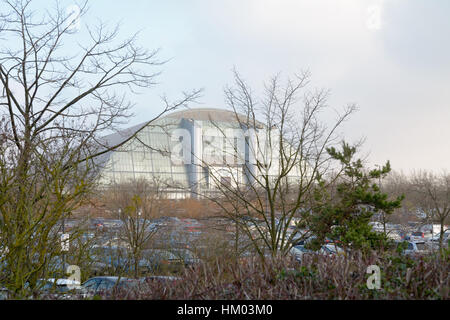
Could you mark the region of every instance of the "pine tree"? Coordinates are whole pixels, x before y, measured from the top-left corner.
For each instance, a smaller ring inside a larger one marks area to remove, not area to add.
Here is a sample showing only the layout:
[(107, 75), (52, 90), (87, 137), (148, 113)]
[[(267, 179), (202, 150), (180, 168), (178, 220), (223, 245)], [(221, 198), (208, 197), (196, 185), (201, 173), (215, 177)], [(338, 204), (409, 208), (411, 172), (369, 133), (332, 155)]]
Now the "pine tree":
[(357, 149), (344, 142), (340, 151), (333, 147), (326, 150), (328, 154), (341, 165), (341, 175), (333, 188), (322, 177), (318, 177), (313, 197), (315, 205), (311, 217), (310, 229), (316, 237), (310, 246), (317, 249), (323, 244), (326, 237), (339, 241), (346, 248), (359, 249), (364, 251), (383, 248), (388, 244), (386, 234), (373, 231), (369, 223), (374, 214), (382, 212), (387, 215), (392, 214), (395, 209), (401, 207), (403, 196), (390, 200), (388, 194), (381, 192), (380, 188), (375, 181), (386, 176), (392, 170), (389, 161), (380, 169), (366, 170), (361, 159), (354, 160)]

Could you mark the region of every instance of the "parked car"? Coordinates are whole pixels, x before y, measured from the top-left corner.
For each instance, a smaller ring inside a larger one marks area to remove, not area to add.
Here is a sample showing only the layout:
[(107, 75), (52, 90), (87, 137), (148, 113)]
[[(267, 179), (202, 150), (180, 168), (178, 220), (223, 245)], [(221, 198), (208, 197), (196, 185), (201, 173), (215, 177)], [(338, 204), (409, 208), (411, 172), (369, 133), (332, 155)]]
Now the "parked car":
[(41, 297), (55, 299), (70, 299), (74, 297), (74, 296), (80, 288), (80, 282), (68, 279), (55, 279), (52, 278), (48, 279), (39, 279), (37, 282), (38, 290), (37, 294)]
[(103, 218), (97, 218), (93, 219), (90, 219), (89, 229), (94, 229), (98, 231), (103, 231), (105, 228), (105, 219)]
[(8, 289), (4, 287), (0, 287), (0, 300), (8, 300), (9, 298), (9, 291)]
[(152, 221), (157, 227), (161, 227), (172, 226), (176, 225), (180, 223), (180, 219), (176, 217), (162, 217)]
[(297, 245), (303, 246), (313, 241), (316, 237), (317, 236), (313, 235), (305, 238), (300, 238), (292, 240), (294, 241), (294, 246), (299, 246)]
[(80, 239), (82, 243), (86, 243), (90, 241), (95, 238), (95, 233), (91, 232), (86, 232), (81, 235)]
[(291, 248), (290, 252), (294, 257), (297, 261), (301, 261), (304, 255), (307, 254), (314, 254), (329, 255), (340, 254), (344, 254), (344, 250), (336, 245), (329, 243), (331, 244), (326, 244), (321, 247), (318, 251), (315, 251), (308, 249), (303, 245), (297, 245)]
[(89, 297), (96, 295), (111, 294), (116, 291), (125, 290), (135, 290), (139, 285), (139, 280), (135, 279), (118, 277), (114, 276), (102, 276), (100, 277), (96, 277), (86, 280), (81, 286), (81, 293), (84, 298)]
[[(441, 227), (441, 225), (439, 224), (427, 224), (422, 226), (417, 230), (420, 231), (421, 231), (427, 234), (436, 234), (440, 233)], [(449, 226), (444, 225), (444, 231), (448, 230), (449, 228)]]
[(195, 253), (188, 249), (180, 248), (174, 248), (176, 249), (171, 249), (170, 252), (182, 260), (183, 260), (185, 266), (188, 266), (197, 264), (201, 262), (201, 261), (197, 256)]
[(117, 229), (123, 227), (124, 224), (122, 220), (114, 219), (106, 219), (100, 222), (104, 227), (110, 229)]
[(183, 278), (172, 276), (163, 276), (151, 275), (153, 276), (149, 276), (141, 278), (140, 277), (140, 281), (144, 284), (148, 284), (152, 282), (158, 282), (167, 283), (169, 284), (182, 279)]
[(389, 232), (388, 231), (387, 236), (388, 238), (395, 241), (400, 241), (404, 239), (402, 234), (399, 231), (393, 230)]
[(399, 237), (399, 239), (394, 239), (392, 240), (401, 241), (410, 241), (410, 236), (407, 231), (402, 230), (398, 230), (397, 233)]
[(427, 251), (427, 247), (425, 241), (416, 241), (418, 242), (410, 241), (405, 241), (403, 242), (398, 242), (398, 246), (402, 244), (405, 248), (402, 252), (402, 254), (407, 255), (411, 255), (422, 254), (426, 252)]
[(304, 245), (295, 245), (297, 246), (293, 246), (290, 251), (290, 254), (293, 255), (296, 260), (300, 262), (301, 261), (304, 254), (314, 254), (315, 252), (311, 250), (307, 249), (306, 249)]
[(412, 233), (410, 237), (410, 241), (424, 241), (425, 237), (425, 233), (421, 231), (416, 231)]
[(178, 251), (171, 252), (171, 250), (157, 249), (147, 249), (142, 252), (144, 258), (149, 264), (149, 269), (154, 272), (162, 269), (171, 270), (177, 270), (181, 267), (186, 266), (185, 256), (180, 255)]
[(375, 221), (373, 222), (369, 222), (369, 225), (371, 225), (374, 232), (375, 231), (380, 232), (384, 232), (384, 226), (381, 222)]
[(345, 251), (344, 250), (333, 243), (327, 243), (327, 244), (321, 247), (320, 252), (323, 254), (331, 255), (336, 254), (344, 254)]
[[(94, 246), (93, 251), (91, 255), (92, 264), (91, 265), (92, 270), (97, 273), (111, 272), (115, 274), (122, 272), (134, 271), (135, 265), (134, 260), (129, 257), (126, 249), (121, 247), (107, 246)], [(151, 266), (149, 261), (143, 258), (139, 262), (138, 264), (141, 271), (151, 271)]]
[(74, 280), (62, 278), (59, 279), (50, 278), (46, 279), (38, 279), (32, 289), (29, 282), (24, 283), (24, 288), (31, 294), (30, 297), (32, 299), (49, 299), (53, 300), (66, 299), (70, 299), (74, 298), (80, 288), (80, 282)]
[[(446, 230), (444, 233), (443, 237), (443, 241), (445, 242), (448, 241), (448, 240), (450, 236), (450, 230)], [(432, 241), (436, 242), (440, 241), (440, 233), (436, 233), (438, 234), (434, 234), (430, 239)]]
[(40, 288), (41, 291), (55, 291), (60, 293), (64, 293), (74, 289), (76, 289), (80, 287), (80, 282), (74, 280), (66, 279), (55, 279), (51, 278), (49, 279), (39, 279), (37, 283)]
[[(317, 237), (313, 235), (305, 239), (297, 240), (294, 242), (294, 245), (305, 245), (312, 242), (313, 240), (317, 238)], [(340, 242), (341, 241), (337, 239), (325, 238), (324, 241), (325, 244), (335, 244), (333, 243), (339, 244)]]
[(2, 258), (9, 252), (9, 248), (6, 246), (0, 246), (0, 261), (2, 261)]

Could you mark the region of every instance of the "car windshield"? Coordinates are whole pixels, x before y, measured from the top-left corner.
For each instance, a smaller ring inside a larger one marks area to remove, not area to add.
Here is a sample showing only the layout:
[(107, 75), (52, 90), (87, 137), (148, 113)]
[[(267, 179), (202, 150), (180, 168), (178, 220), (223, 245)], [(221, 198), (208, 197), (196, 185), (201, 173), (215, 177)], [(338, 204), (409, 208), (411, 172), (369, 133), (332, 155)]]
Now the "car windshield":
[(83, 284), (83, 288), (84, 287), (88, 289), (92, 289), (96, 287), (97, 285), (97, 280), (95, 279), (91, 279), (87, 281)]
[(111, 289), (116, 285), (116, 281), (111, 279), (112, 280), (108, 279), (109, 280), (103, 279), (100, 284), (97, 289), (97, 290), (101, 291), (105, 291)]
[(180, 258), (173, 253), (169, 251), (163, 250), (146, 250), (142, 253), (145, 258), (161, 260), (177, 260)]
[(324, 246), (323, 245), (322, 250), (328, 253), (333, 253), (333, 251), (331, 250), (332, 249), (326, 246)]
[(138, 284), (138, 280), (132, 279), (123, 279), (119, 282), (119, 286), (121, 287), (125, 287), (128, 288), (136, 286)]
[(419, 250), (425, 250), (426, 248), (425, 243), (418, 243), (416, 244), (418, 249)]
[(69, 291), (69, 289), (66, 284), (56, 284), (52, 281), (44, 281), (46, 282), (42, 285), (43, 280), (38, 280), (37, 286), (43, 286), (39, 288), (43, 291), (52, 291), (65, 292)]
[(306, 249), (304, 246), (300, 245), (293, 247), (303, 252), (310, 252), (311, 250)]

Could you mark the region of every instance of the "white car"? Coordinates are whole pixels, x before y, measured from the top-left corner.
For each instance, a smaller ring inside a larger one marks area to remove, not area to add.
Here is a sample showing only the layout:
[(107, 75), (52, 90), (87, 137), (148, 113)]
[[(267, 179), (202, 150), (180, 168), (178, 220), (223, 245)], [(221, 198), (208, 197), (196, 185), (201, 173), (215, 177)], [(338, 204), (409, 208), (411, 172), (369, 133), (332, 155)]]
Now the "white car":
[[(446, 230), (444, 233), (443, 237), (443, 241), (445, 242), (449, 239), (450, 235), (450, 230)], [(433, 235), (430, 240), (432, 241), (436, 241), (436, 242), (440, 241), (440, 233), (437, 233)]]
[(303, 254), (307, 253), (308, 254), (315, 253), (314, 251), (307, 249), (302, 245), (295, 245), (297, 246), (293, 246), (290, 250), (290, 252), (297, 261), (301, 261)]
[(137, 289), (141, 280), (138, 280), (129, 278), (113, 276), (100, 276), (89, 279), (81, 285), (80, 291), (82, 298), (90, 298), (96, 295), (112, 293), (116, 289), (129, 291)]
[(39, 290), (39, 296), (58, 300), (61, 299), (65, 300), (75, 298), (76, 291), (80, 289), (80, 282), (74, 280), (68, 279), (55, 279), (51, 278), (49, 279), (38, 279), (37, 283)]
[(335, 254), (343, 254), (344, 252), (345, 251), (341, 248), (331, 243), (332, 244), (327, 244), (323, 246), (322, 247), (320, 250), (321, 253), (330, 255)]
[(7, 300), (9, 297), (9, 290), (7, 288), (1, 287), (0, 288), (0, 300)]
[(408, 243), (406, 248), (403, 252), (403, 254), (408, 255), (413, 255), (426, 253), (427, 249), (426, 245), (424, 241), (420, 242), (409, 241), (406, 243)]
[(301, 261), (304, 254), (317, 254), (326, 255), (343, 254), (344, 252), (343, 248), (338, 247), (333, 244), (326, 244), (321, 247), (318, 251), (313, 251), (309, 249), (305, 248), (305, 246), (303, 245), (297, 245), (291, 248), (290, 253), (297, 261)]
[(417, 242), (415, 241), (420, 242), (425, 240), (425, 233), (420, 231), (415, 231), (417, 232), (412, 232), (412, 234), (410, 236), (410, 241)]
[(403, 233), (400, 231), (392, 230), (387, 233), (387, 237), (392, 240), (399, 241), (403, 240)]

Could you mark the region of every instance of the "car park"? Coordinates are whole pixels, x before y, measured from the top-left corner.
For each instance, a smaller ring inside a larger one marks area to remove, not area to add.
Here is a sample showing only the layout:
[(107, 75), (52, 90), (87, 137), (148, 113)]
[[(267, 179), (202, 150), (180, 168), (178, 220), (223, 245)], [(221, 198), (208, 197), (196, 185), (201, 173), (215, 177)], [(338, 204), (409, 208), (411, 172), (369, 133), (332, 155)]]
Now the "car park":
[(117, 229), (123, 227), (124, 224), (122, 220), (114, 219), (110, 219), (108, 220), (106, 219), (101, 222), (105, 228), (112, 229)]
[(172, 226), (176, 225), (180, 223), (180, 219), (176, 217), (160, 217), (162, 218), (155, 219), (151, 222), (153, 223), (158, 227), (165, 227)]
[(188, 266), (197, 264), (201, 262), (201, 260), (199, 259), (195, 253), (188, 249), (182, 249), (184, 248), (180, 249), (171, 249), (170, 252), (174, 254), (176, 256), (183, 260), (185, 266)]
[(186, 266), (186, 263), (184, 257), (177, 254), (177, 252), (170, 252), (173, 250), (157, 249), (147, 249), (142, 252), (144, 258), (148, 263), (149, 269), (154, 272), (157, 272), (163, 270), (175, 271), (180, 269), (182, 267)]
[(87, 243), (91, 241), (95, 238), (95, 233), (91, 232), (86, 232), (81, 235), (80, 239), (82, 243)]
[[(129, 256), (126, 248), (121, 247), (107, 246), (94, 246), (91, 256), (92, 263), (91, 264), (91, 270), (96, 274), (103, 274), (101, 273), (113, 274), (134, 271), (135, 265), (134, 260), (131, 258)], [(138, 265), (141, 271), (148, 272), (151, 270), (151, 266), (148, 260), (144, 258), (139, 260)]]
[(111, 269), (115, 272), (119, 271), (120, 267), (126, 264), (127, 253), (125, 249), (119, 247), (107, 246), (98, 246), (94, 245), (92, 249), (90, 257), (92, 262), (91, 267), (94, 272), (105, 272), (106, 269)]

